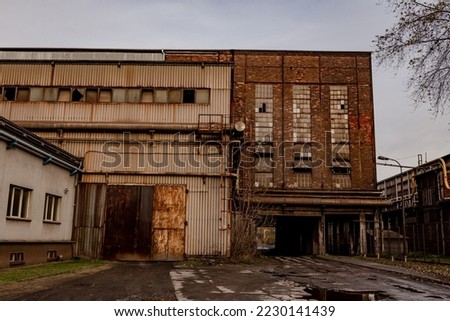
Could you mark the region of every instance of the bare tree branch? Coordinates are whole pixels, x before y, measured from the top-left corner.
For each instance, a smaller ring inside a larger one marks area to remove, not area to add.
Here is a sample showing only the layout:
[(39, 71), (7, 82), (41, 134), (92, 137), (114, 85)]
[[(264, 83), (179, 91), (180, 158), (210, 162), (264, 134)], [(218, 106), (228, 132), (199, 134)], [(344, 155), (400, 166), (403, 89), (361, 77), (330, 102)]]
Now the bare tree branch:
[(429, 2), (413, 0), (385, 0), (388, 6), (398, 19), (396, 23), (382, 35), (376, 36), (374, 43), (376, 47), (375, 53), (378, 64), (396, 68), (406, 65), (411, 73), (408, 85), (417, 106), (424, 104), (430, 104), (432, 113), (436, 116), (443, 113), (449, 109), (450, 95), (450, 5), (450, 1), (433, 1)]

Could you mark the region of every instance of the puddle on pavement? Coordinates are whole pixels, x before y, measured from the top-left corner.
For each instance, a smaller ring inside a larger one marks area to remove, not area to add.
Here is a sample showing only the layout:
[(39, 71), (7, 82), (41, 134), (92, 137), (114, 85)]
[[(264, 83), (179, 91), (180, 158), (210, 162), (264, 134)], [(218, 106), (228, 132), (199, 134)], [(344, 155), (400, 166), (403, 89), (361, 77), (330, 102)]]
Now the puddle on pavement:
[(389, 299), (388, 296), (375, 292), (361, 292), (339, 291), (309, 287), (305, 289), (305, 292), (309, 293), (310, 297), (306, 297), (307, 300), (330, 301), (376, 301), (385, 300)]

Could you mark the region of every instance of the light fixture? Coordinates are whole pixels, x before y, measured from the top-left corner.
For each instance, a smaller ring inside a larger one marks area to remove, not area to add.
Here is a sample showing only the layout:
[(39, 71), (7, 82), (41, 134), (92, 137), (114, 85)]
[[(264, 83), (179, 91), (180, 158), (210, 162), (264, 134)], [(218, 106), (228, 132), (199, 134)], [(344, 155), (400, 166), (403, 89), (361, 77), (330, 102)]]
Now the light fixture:
[(240, 121), (236, 122), (234, 126), (235, 130), (239, 132), (243, 132), (244, 131), (246, 126), (244, 122)]

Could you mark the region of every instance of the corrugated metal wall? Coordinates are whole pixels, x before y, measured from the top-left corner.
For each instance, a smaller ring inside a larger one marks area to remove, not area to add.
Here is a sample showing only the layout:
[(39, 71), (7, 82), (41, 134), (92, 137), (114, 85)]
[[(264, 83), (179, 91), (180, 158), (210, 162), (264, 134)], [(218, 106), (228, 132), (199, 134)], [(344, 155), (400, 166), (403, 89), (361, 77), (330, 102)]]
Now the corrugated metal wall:
[[(49, 63), (0, 64), (0, 83), (4, 85), (69, 87), (180, 88), (210, 89), (210, 104), (105, 103), (67, 102), (36, 102), (0, 101), (0, 114), (13, 121), (69, 123), (82, 123), (86, 125), (93, 123), (114, 124), (148, 124), (149, 133), (132, 133), (128, 139), (134, 143), (123, 142), (124, 133), (110, 132), (96, 132), (95, 126), (85, 132), (45, 131), (38, 133), (60, 147), (84, 159), (84, 168), (87, 173), (83, 175), (83, 183), (91, 183), (84, 193), (78, 197), (78, 209), (75, 214), (76, 226), (73, 236), (77, 242), (75, 252), (79, 255), (101, 257), (104, 231), (105, 210), (97, 204), (104, 204), (107, 184), (126, 185), (184, 185), (188, 189), (186, 214), (187, 218), (185, 251), (186, 255), (217, 255), (226, 256), (230, 254), (230, 225), (229, 201), (231, 190), (230, 177), (226, 178), (225, 161), (219, 167), (209, 166), (203, 162), (194, 166), (180, 166), (170, 160), (164, 168), (150, 167), (146, 158), (142, 167), (142, 157), (151, 154), (149, 145), (153, 142), (156, 147), (151, 152), (164, 152), (163, 144), (181, 140), (180, 149), (190, 138), (184, 134), (177, 137), (159, 132), (151, 133), (152, 124), (167, 125), (198, 124), (199, 114), (211, 114), (222, 115), (225, 121), (229, 122), (231, 86), (231, 65), (186, 65), (120, 64), (69, 63), (57, 62), (53, 66)], [(109, 159), (104, 147), (108, 141), (121, 146), (116, 150), (122, 159), (117, 166), (109, 167), (101, 166)], [(200, 149), (185, 151), (169, 151), (169, 156), (180, 155), (179, 159), (186, 162), (191, 157), (201, 160), (205, 153), (215, 153), (213, 146), (211, 151)], [(228, 160), (227, 152), (219, 148), (217, 157), (210, 155), (212, 161), (217, 158)], [(123, 125), (123, 132), (128, 132), (127, 126)], [(193, 146), (202, 146), (198, 141)], [(128, 167), (124, 158), (127, 154)]]
[(0, 64), (0, 80), (1, 84), (28, 86), (55, 86), (68, 87), (72, 86), (89, 87), (159, 87), (229, 89), (231, 84), (230, 74), (230, 66), (226, 65), (221, 66), (211, 65), (202, 66), (198, 65), (125, 65), (119, 66), (115, 64), (70, 64), (58, 63), (53, 66), (49, 64), (39, 63), (10, 64)]
[[(99, 193), (99, 189), (106, 192), (106, 184), (117, 185), (148, 185), (152, 186), (161, 185), (183, 185), (187, 187), (186, 221), (187, 219), (186, 232), (185, 254), (189, 256), (201, 256), (206, 255), (217, 256), (226, 256), (230, 255), (231, 217), (228, 201), (230, 197), (229, 193), (230, 182), (229, 178), (211, 177), (165, 176), (142, 175), (134, 176), (132, 180), (128, 175), (96, 175), (85, 176), (85, 181), (100, 182), (104, 184), (85, 184), (91, 186), (88, 190), (89, 195), (78, 200), (89, 207), (84, 210), (78, 209), (76, 219), (85, 222), (75, 229), (75, 239), (77, 243), (75, 250), (78, 255), (101, 257), (101, 247), (103, 243), (103, 232), (104, 224), (95, 219), (103, 216), (93, 209), (93, 205), (103, 203), (106, 194)], [(104, 207), (100, 206), (97, 210), (104, 214)]]

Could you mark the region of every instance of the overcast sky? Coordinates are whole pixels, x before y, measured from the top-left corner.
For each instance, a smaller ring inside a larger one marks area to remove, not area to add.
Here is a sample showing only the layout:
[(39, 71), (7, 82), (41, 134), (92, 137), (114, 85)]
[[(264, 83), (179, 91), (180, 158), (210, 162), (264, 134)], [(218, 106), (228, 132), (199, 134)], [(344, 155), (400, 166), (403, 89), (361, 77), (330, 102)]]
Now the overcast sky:
[[(373, 39), (394, 23), (395, 18), (379, 0), (142, 0), (0, 0), (0, 47), (122, 48), (133, 49), (275, 49), (343, 51), (373, 51)], [(422, 154), (424, 159), (432, 160), (449, 153), (450, 139), (448, 114), (435, 119), (426, 107), (415, 111), (405, 85), (407, 74), (403, 71), (397, 72), (378, 67), (373, 61), (373, 71), (377, 154), (395, 158), (405, 165), (417, 165), (417, 154)], [(382, 179), (398, 173), (398, 168), (378, 166), (378, 177)]]

